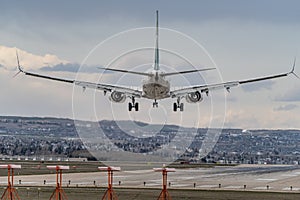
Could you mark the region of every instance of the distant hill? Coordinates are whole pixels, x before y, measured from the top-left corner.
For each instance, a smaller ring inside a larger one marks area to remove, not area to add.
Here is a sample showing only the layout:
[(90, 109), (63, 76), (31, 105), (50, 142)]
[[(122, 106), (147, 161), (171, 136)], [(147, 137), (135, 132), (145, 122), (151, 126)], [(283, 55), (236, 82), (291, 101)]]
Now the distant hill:
[[(204, 158), (199, 159), (199, 152), (206, 133), (207, 129), (198, 129), (193, 141), (182, 156), (182, 159), (191, 161), (202, 162), (237, 163), (292, 164), (297, 164), (300, 159), (300, 130), (253, 130), (231, 129), (223, 129), (218, 141), (211, 152)], [(75, 157), (87, 157), (94, 159), (83, 144), (79, 136), (75, 125), (73, 119), (55, 118), (4, 116), (0, 116), (0, 153), (3, 157), (28, 157), (32, 158), (51, 157), (58, 157), (62, 158)], [(150, 125), (142, 122), (122, 121), (106, 121), (96, 122), (88, 122), (102, 128), (107, 136), (115, 145), (124, 150), (136, 153), (148, 152), (158, 148), (169, 140), (172, 140), (179, 129), (183, 132), (190, 129), (181, 127), (174, 125)], [(160, 131), (154, 135), (147, 135), (147, 130), (156, 129)], [(137, 137), (140, 133), (143, 137)]]

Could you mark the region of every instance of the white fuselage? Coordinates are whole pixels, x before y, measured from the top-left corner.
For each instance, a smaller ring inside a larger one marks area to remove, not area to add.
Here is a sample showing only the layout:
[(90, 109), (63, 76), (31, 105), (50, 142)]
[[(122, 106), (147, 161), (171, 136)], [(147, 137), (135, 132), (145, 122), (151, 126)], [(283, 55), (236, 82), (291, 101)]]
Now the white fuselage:
[(161, 76), (159, 72), (155, 72), (153, 76), (150, 77), (150, 78), (143, 81), (143, 88), (142, 86), (143, 92), (143, 97), (150, 99), (154, 99), (155, 100), (167, 98), (171, 95), (169, 95), (170, 89), (170, 85), (169, 81), (164, 78), (166, 77)]

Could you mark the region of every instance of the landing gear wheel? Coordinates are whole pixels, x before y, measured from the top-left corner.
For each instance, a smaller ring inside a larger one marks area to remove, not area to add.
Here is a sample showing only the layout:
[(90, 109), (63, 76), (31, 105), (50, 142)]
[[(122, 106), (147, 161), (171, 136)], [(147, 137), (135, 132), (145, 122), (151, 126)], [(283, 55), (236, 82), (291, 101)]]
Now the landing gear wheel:
[(139, 110), (139, 103), (135, 103), (134, 107), (136, 112), (137, 111)]
[(128, 106), (128, 110), (131, 111), (132, 111), (133, 106), (132, 103), (129, 103)]
[(136, 111), (140, 110), (139, 109), (139, 103), (137, 102), (135, 102), (135, 98), (133, 97), (131, 98), (132, 102), (129, 102), (128, 106), (128, 110), (131, 111), (132, 111), (133, 107), (135, 110)]
[(173, 106), (173, 111), (176, 112), (177, 112), (177, 107), (178, 109), (177, 103), (174, 103)]
[(155, 108), (157, 108), (158, 106), (158, 102), (155, 100), (153, 103), (153, 108), (157, 107)]
[(184, 104), (182, 102), (179, 107), (180, 111), (183, 112), (184, 108)]
[(131, 111), (132, 111), (133, 107), (135, 110), (136, 111), (140, 110), (139, 109), (139, 103), (134, 103), (136, 104), (129, 103), (128, 106), (128, 110)]
[(176, 112), (177, 112), (178, 108), (182, 113), (184, 109), (184, 104), (182, 103), (180, 103), (181, 98), (179, 96), (177, 99), (177, 103), (176, 101), (173, 105), (173, 111)]

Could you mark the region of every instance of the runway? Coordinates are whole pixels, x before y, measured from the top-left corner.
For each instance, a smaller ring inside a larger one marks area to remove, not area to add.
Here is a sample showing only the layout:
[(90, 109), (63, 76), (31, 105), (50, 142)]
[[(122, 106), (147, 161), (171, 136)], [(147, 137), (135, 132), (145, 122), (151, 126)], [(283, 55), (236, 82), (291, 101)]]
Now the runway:
[[(228, 167), (200, 168), (184, 169), (177, 169), (176, 172), (170, 172), (168, 175), (168, 184), (170, 188), (190, 189), (221, 190), (245, 190), (264, 191), (295, 192), (300, 191), (300, 167), (296, 165), (238, 165), (240, 166)], [(114, 173), (114, 187), (151, 188), (161, 188), (162, 178), (161, 173), (150, 170), (135, 170), (133, 171), (122, 171)], [(107, 172), (100, 172), (86, 173), (71, 173), (63, 175), (63, 181), (64, 187), (68, 185), (74, 187), (90, 186), (107, 187)], [(15, 176), (15, 186), (50, 186), (55, 185), (56, 178), (55, 174), (43, 175)], [(6, 185), (7, 181), (7, 177), (0, 177), (0, 185)]]

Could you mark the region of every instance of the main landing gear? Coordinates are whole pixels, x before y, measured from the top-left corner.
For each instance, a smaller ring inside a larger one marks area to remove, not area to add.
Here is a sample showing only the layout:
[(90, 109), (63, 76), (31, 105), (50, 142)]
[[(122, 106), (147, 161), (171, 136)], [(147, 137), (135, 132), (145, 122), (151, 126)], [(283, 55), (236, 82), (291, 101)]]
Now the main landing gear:
[(179, 96), (177, 99), (177, 103), (176, 101), (173, 105), (173, 111), (176, 112), (177, 112), (178, 108), (181, 112), (184, 110), (184, 104), (182, 103), (180, 103), (181, 98)]
[(128, 110), (131, 111), (132, 111), (133, 107), (135, 110), (136, 111), (140, 110), (139, 109), (139, 103), (137, 102), (135, 102), (135, 98), (134, 97), (130, 98), (132, 99), (132, 102), (129, 102), (128, 106)]
[[(181, 98), (179, 97), (178, 96), (177, 100), (178, 101), (173, 104), (173, 110), (174, 112), (181, 111), (181, 112), (184, 111), (184, 104), (182, 103), (180, 103)], [(131, 111), (134, 109), (136, 110), (134, 111), (139, 111), (139, 103), (137, 102), (135, 102), (135, 98), (133, 97), (131, 97), (132, 102), (129, 102), (128, 106), (128, 110)], [(158, 107), (158, 103), (156, 99), (153, 103), (153, 108), (157, 108)]]
[(158, 103), (156, 99), (155, 99), (153, 103), (153, 109), (154, 107), (158, 108)]

